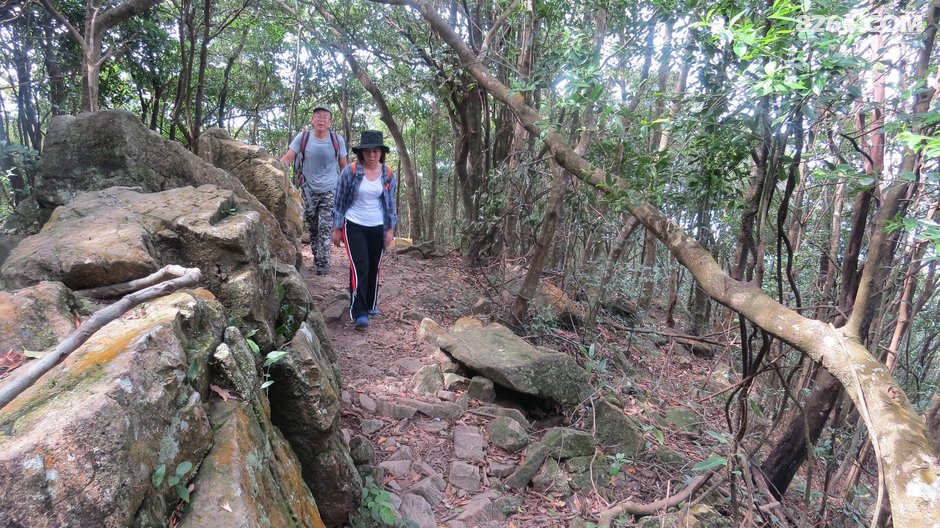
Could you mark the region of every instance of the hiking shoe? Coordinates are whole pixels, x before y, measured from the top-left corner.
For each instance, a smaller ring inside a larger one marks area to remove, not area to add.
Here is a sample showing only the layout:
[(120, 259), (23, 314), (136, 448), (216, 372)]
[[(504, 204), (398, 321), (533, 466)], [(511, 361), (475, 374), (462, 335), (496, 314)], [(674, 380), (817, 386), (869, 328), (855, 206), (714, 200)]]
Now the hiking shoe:
[(372, 309), (368, 310), (368, 313), (369, 317), (375, 317), (379, 315), (380, 315), (380, 310), (377, 308)]
[(366, 315), (362, 315), (357, 317), (355, 321), (355, 328), (358, 330), (363, 330), (369, 326), (369, 317)]

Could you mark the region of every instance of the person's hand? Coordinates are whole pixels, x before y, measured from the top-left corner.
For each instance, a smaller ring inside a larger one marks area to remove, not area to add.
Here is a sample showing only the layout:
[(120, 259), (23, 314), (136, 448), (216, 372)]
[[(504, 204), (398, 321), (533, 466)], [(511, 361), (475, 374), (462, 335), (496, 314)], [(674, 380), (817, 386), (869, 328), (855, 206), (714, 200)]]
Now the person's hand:
[(337, 247), (342, 247), (343, 236), (342, 235), (342, 228), (334, 228), (332, 236), (332, 240), (333, 244)]
[(394, 239), (394, 234), (393, 230), (390, 229), (385, 231), (385, 246), (386, 248), (390, 247)]

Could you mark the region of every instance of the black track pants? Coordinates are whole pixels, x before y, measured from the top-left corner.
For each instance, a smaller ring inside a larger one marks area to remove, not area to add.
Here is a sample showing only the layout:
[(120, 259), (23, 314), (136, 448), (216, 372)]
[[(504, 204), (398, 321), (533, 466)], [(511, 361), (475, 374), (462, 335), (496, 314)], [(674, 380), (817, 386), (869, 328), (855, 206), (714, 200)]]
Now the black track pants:
[(384, 250), (384, 225), (370, 227), (362, 226), (346, 220), (343, 232), (344, 239), (350, 264), (350, 296), (351, 300), (349, 314), (352, 321), (363, 315), (368, 315), (368, 311), (377, 308), (377, 296), (379, 284), (379, 273), (381, 260)]

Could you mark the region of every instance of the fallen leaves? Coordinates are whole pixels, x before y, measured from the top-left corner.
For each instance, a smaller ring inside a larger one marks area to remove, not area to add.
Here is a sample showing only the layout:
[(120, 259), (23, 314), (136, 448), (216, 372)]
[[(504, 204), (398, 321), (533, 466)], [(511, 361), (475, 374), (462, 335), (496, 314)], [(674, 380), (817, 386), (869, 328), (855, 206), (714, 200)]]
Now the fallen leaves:
[(21, 365), (25, 358), (25, 355), (11, 348), (10, 350), (0, 356), (0, 378), (5, 377), (8, 373)]
[(210, 384), (210, 390), (220, 396), (226, 403), (229, 399), (233, 399), (234, 397), (229, 390), (221, 387), (215, 384)]

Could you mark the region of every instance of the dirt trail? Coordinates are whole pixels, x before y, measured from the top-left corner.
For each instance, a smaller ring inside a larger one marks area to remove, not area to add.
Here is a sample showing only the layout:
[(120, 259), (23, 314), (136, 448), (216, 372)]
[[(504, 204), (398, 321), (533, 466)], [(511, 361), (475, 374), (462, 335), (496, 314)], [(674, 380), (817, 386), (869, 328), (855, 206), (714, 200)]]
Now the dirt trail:
[[(625, 498), (645, 500), (661, 498), (677, 488), (690, 463), (704, 455), (688, 443), (691, 438), (661, 426), (660, 445), (664, 435), (679, 466), (668, 467), (656, 461), (657, 443), (653, 433), (647, 433), (651, 449), (643, 461), (619, 460), (618, 472), (602, 490), (580, 492), (550, 487), (537, 493), (530, 487), (517, 493), (504, 490), (500, 483), (524, 458), (525, 451), (511, 454), (487, 442), (486, 424), (493, 418), (475, 410), (485, 403), (469, 399), (467, 410), (457, 419), (434, 419), (419, 412), (410, 418), (393, 419), (381, 404), (406, 399), (442, 403), (432, 395), (418, 395), (409, 390), (408, 382), (422, 366), (435, 363), (431, 355), (437, 348), (416, 339), (421, 316), (429, 317), (447, 329), (458, 317), (470, 315), (470, 308), (484, 293), (463, 267), (457, 254), (425, 261), (388, 252), (383, 260), (379, 307), (381, 312), (364, 332), (356, 330), (346, 316), (338, 317), (338, 297), (347, 290), (348, 266), (344, 249), (333, 248), (329, 275), (313, 275), (309, 246), (304, 246), (305, 278), (326, 319), (344, 376), (344, 402), (342, 425), (352, 436), (363, 435), (375, 448), (375, 465), (384, 462), (383, 485), (402, 498), (429, 479), (440, 485), (440, 493), (432, 493), (433, 518), (417, 525), (456, 528), (482, 526), (545, 527), (580, 526), (578, 518), (590, 519), (606, 507)], [(618, 393), (624, 398), (624, 411), (641, 423), (654, 424), (652, 405), (630, 396), (636, 392), (661, 396), (661, 406), (691, 401), (691, 392), (676, 389), (680, 386), (692, 391), (715, 365), (689, 362), (690, 355), (671, 346), (654, 359), (637, 358), (627, 383), (607, 388), (609, 393)], [(457, 457), (455, 439), (464, 431), (479, 431), (484, 450), (482, 458)], [(465, 462), (479, 469), (479, 489), (465, 490), (453, 484), (451, 464)], [(563, 425), (583, 426), (583, 412), (567, 410)], [(718, 420), (718, 408), (700, 408), (701, 421)], [(540, 428), (537, 423), (529, 432), (530, 444), (540, 438), (548, 426)], [(596, 455), (607, 469), (608, 458), (600, 452)], [(498, 514), (499, 509), (513, 511), (507, 518)], [(627, 343), (622, 343), (622, 354), (629, 355)]]

